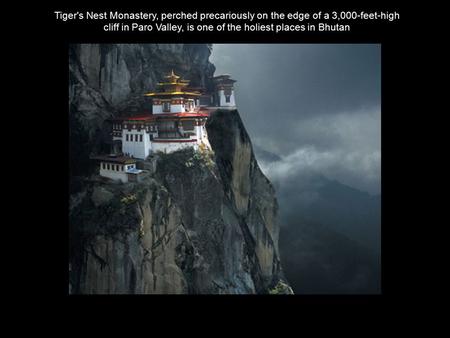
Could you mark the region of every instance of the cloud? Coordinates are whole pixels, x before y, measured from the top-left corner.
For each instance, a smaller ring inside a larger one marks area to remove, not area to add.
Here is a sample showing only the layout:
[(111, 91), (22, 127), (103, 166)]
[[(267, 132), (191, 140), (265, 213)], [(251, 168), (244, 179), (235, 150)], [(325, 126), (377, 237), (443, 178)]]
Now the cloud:
[[(374, 193), (380, 192), (381, 155), (380, 147), (381, 139), (380, 111), (376, 109), (372, 111), (352, 113), (343, 113), (330, 116), (325, 116), (312, 117), (293, 128), (302, 136), (298, 136), (299, 147), (294, 151), (282, 157), (281, 161), (266, 163), (260, 161), (261, 168), (270, 179), (280, 184), (288, 183), (293, 177), (297, 178), (309, 172), (319, 172), (330, 178), (360, 189)], [(257, 138), (257, 142), (262, 141)]]
[(235, 93), (239, 111), (254, 144), (281, 157), (282, 161), (269, 165), (261, 164), (269, 178), (280, 180), (307, 170), (315, 170), (349, 185), (372, 192), (380, 192), (381, 132), (381, 47), (375, 44), (242, 44), (221, 44), (213, 46), (212, 62), (216, 65), (216, 73), (229, 73), (237, 80)]

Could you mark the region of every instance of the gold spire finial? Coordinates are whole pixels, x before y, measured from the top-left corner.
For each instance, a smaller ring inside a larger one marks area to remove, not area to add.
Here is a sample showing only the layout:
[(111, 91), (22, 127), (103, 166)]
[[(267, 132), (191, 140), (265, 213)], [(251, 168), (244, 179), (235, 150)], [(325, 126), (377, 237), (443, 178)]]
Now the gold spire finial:
[(165, 78), (171, 79), (172, 81), (176, 81), (175, 80), (180, 78), (180, 76), (176, 75), (173, 70), (174, 69), (172, 69), (169, 75), (165, 76)]

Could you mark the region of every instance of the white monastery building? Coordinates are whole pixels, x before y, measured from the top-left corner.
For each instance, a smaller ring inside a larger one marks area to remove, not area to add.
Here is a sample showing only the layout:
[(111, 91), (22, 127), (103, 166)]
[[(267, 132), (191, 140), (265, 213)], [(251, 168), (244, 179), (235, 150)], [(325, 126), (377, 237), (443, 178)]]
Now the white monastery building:
[(122, 156), (111, 155), (107, 156), (96, 156), (91, 158), (100, 162), (100, 176), (106, 177), (110, 178), (114, 180), (119, 180), (123, 182), (136, 181), (140, 181), (140, 175), (143, 171), (136, 168), (136, 160), (128, 157)]
[(236, 109), (233, 84), (237, 81), (230, 79), (230, 75), (221, 75), (213, 78), (216, 91), (211, 94), (205, 93), (202, 88), (195, 88), (189, 87), (189, 81), (182, 79), (172, 71), (165, 77), (165, 81), (157, 84), (157, 90), (144, 95), (152, 98), (152, 114), (111, 119), (112, 129), (113, 155), (92, 158), (100, 161), (100, 176), (106, 177), (124, 182), (137, 179), (141, 172), (137, 172), (135, 159), (145, 160), (151, 154), (157, 152), (168, 153), (189, 147), (199, 150), (199, 148), (210, 149), (207, 133), (205, 125), (210, 113), (218, 109)]

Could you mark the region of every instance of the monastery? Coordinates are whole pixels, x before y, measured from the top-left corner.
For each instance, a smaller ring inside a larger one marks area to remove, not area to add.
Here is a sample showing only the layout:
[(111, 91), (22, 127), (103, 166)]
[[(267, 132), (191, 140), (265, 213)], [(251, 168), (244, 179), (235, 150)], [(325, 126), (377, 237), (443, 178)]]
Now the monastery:
[(189, 86), (189, 81), (182, 79), (172, 71), (165, 78), (163, 82), (158, 82), (156, 91), (144, 94), (152, 99), (152, 114), (111, 119), (112, 133), (112, 154), (104, 156), (95, 156), (91, 158), (100, 163), (100, 176), (124, 182), (139, 180), (143, 171), (136, 167), (137, 160), (144, 160), (153, 153), (160, 152), (168, 153), (189, 147), (197, 151), (201, 148), (211, 149), (205, 125), (210, 114), (217, 109), (235, 109), (234, 86), (235, 80), (231, 79), (230, 75), (220, 75), (213, 78), (216, 90), (212, 93), (206, 93), (203, 88), (194, 88)]

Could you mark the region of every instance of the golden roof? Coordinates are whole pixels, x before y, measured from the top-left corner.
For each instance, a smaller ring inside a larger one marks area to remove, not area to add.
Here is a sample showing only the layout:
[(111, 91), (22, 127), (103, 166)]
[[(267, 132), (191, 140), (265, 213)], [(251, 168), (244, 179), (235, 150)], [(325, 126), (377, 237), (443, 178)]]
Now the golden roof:
[(151, 92), (143, 95), (148, 96), (157, 96), (184, 95), (197, 96), (201, 95), (200, 93), (191, 91), (180, 91), (181, 87), (185, 87), (189, 85), (189, 80), (180, 79), (180, 76), (176, 75), (172, 69), (169, 75), (166, 75), (165, 78), (168, 79), (166, 82), (161, 82), (157, 83), (157, 86), (167, 87), (165, 89), (166, 91), (155, 92)]
[(186, 86), (190, 83), (188, 82), (183, 82), (179, 81), (181, 82), (160, 82), (156, 84), (159, 86), (164, 86), (173, 85)]
[(201, 94), (197, 92), (191, 92), (177, 91), (174, 91), (170, 92), (151, 92), (143, 95), (146, 96), (157, 96), (164, 95), (162, 96), (173, 95), (185, 95), (200, 96)]

